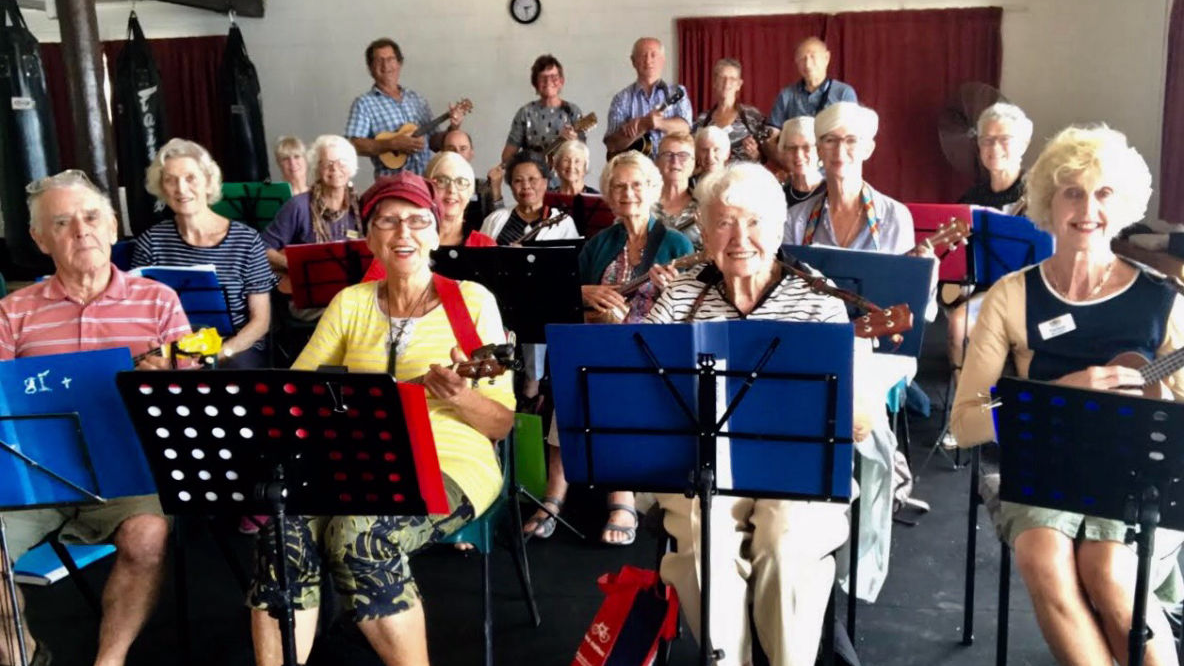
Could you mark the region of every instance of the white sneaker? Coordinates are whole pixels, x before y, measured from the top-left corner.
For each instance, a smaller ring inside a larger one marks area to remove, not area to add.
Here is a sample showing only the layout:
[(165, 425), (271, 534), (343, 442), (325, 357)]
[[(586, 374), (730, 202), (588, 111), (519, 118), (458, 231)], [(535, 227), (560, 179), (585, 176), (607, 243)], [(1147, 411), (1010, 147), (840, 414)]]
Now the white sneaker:
[(942, 438), (941, 443), (941, 447), (946, 450), (953, 450), (958, 448), (958, 442), (952, 432), (947, 431)]

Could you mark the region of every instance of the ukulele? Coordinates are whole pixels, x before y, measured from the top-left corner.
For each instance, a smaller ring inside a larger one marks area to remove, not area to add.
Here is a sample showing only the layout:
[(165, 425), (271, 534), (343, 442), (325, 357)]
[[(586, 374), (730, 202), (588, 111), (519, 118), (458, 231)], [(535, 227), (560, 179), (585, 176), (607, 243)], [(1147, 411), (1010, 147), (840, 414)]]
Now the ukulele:
[(519, 239), (509, 244), (509, 246), (516, 247), (520, 247), (525, 243), (533, 240), (544, 230), (561, 222), (568, 215), (562, 210), (555, 210), (550, 217), (537, 222)]
[[(588, 131), (598, 124), (598, 119), (594, 111), (571, 124), (572, 128), (577, 134)], [(562, 144), (568, 140), (562, 137), (558, 137), (549, 144), (543, 152), (545, 158), (548, 163), (552, 161), (554, 154)]]
[(915, 255), (924, 250), (932, 251), (937, 254), (936, 249), (941, 246), (947, 246), (946, 251), (937, 257), (939, 259), (955, 249), (959, 243), (964, 243), (971, 234), (970, 226), (967, 222), (951, 217), (949, 221), (938, 228), (935, 233), (924, 240), (906, 254)]
[(897, 347), (903, 342), (903, 333), (910, 331), (913, 324), (913, 315), (907, 303), (881, 308), (859, 294), (828, 284), (825, 276), (812, 274), (803, 269), (795, 258), (789, 263), (782, 263), (785, 270), (805, 281), (808, 287), (815, 292), (835, 297), (864, 311), (866, 314), (853, 320), (855, 337), (876, 338), (887, 335)]
[[(373, 138), (380, 141), (392, 138), (396, 136), (409, 136), (415, 138), (423, 137), (431, 133), (436, 126), (449, 119), (451, 110), (431, 119), (422, 127), (412, 123), (406, 123), (395, 130), (378, 133)], [(403, 168), (409, 156), (406, 152), (387, 151), (379, 155), (379, 159), (386, 168), (395, 170)], [(468, 98), (464, 98), (454, 106), (466, 115), (472, 110), (473, 104)]]
[[(623, 321), (625, 314), (617, 309), (605, 311), (593, 310), (585, 313), (585, 323), (599, 323), (614, 324)], [(646, 273), (626, 282), (614, 286), (614, 290), (627, 298), (633, 295), (640, 289), (651, 282), (648, 270)], [(709, 261), (703, 251), (695, 253), (678, 258), (672, 261), (668, 266), (677, 270), (683, 270)]]
[[(619, 151), (608, 151), (607, 155), (607, 159), (611, 159), (621, 153), (633, 150), (640, 152), (648, 156), (652, 153), (655, 147), (649, 131), (643, 133), (635, 141), (625, 148)], [(655, 107), (650, 113), (659, 113), (664, 112), (667, 108), (680, 102), (685, 95), (685, 90), (682, 86), (678, 86), (674, 92), (669, 94), (666, 100)]]
[[(501, 375), (508, 371), (515, 371), (521, 369), (523, 360), (515, 358), (514, 343), (490, 344), (475, 349), (470, 360), (454, 364), (449, 367), (460, 376), (470, 379), (475, 389), (479, 379), (484, 378), (492, 379)], [(408, 383), (423, 384), (423, 375), (409, 381)]]
[(161, 356), (165, 358), (174, 358), (187, 357), (200, 358), (203, 363), (211, 363), (220, 353), (222, 345), (222, 339), (217, 330), (211, 327), (201, 329), (196, 332), (188, 334), (169, 344), (152, 349), (133, 358), (133, 363), (136, 364), (152, 356)]

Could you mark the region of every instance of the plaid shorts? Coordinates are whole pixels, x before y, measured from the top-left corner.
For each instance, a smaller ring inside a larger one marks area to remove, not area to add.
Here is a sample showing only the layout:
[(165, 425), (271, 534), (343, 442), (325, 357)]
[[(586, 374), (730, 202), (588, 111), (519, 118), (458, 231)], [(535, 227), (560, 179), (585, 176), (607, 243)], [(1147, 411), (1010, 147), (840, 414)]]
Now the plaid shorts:
[[(300, 610), (319, 607), (322, 564), (326, 563), (336, 591), (341, 597), (348, 618), (357, 622), (395, 615), (412, 608), (420, 597), (408, 562), (412, 554), (456, 531), (475, 518), (474, 507), (456, 484), (445, 475), (445, 488), (452, 513), (442, 516), (347, 516), (293, 517), (286, 520), (285, 548), (294, 608)], [(273, 551), (275, 521), (270, 521), (260, 532), (256, 548), (256, 575), (247, 599), (249, 607), (278, 613), (282, 592), (276, 583)]]

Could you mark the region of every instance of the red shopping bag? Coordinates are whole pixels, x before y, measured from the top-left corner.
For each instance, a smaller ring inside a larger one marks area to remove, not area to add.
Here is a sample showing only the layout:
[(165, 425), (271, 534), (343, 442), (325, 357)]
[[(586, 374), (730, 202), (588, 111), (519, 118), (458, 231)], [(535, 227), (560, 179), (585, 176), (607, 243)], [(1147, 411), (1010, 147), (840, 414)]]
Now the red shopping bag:
[(617, 574), (603, 574), (597, 582), (606, 597), (584, 637), (571, 666), (647, 666), (653, 663), (659, 638), (668, 640), (674, 637), (678, 620), (678, 598), (674, 589), (661, 584), (657, 572), (624, 565)]

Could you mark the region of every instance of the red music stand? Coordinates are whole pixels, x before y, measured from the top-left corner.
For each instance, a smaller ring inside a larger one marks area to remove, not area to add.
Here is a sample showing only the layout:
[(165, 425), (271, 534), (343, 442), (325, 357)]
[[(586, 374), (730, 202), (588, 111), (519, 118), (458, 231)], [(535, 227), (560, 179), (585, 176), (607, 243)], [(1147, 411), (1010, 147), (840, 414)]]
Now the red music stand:
[(561, 209), (571, 217), (581, 235), (588, 239), (615, 223), (615, 216), (602, 196), (598, 194), (587, 194), (567, 195), (554, 192), (547, 192), (544, 197), (544, 204), (550, 207)]
[(360, 283), (373, 259), (373, 255), (364, 240), (349, 240), (325, 243), (290, 245), (283, 248), (288, 260), (288, 271), (292, 286), (292, 303), (295, 308), (325, 308), (335, 295), (346, 287)]
[[(916, 245), (920, 244), (936, 233), (941, 226), (947, 224), (953, 217), (966, 222), (968, 227), (973, 227), (973, 209), (968, 205), (932, 204), (911, 203), (906, 205), (913, 218)], [(962, 284), (971, 276), (966, 244), (960, 244), (939, 260), (939, 281)]]

